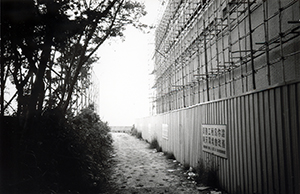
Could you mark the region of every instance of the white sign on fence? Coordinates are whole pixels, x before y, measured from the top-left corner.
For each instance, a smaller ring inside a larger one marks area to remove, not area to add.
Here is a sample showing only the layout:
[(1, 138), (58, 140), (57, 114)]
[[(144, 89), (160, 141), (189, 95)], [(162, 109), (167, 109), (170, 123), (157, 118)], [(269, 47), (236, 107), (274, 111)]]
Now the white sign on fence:
[(168, 140), (168, 124), (162, 124), (162, 138)]
[(202, 140), (203, 138), (202, 147), (203, 151), (207, 152), (212, 153), (221, 157), (226, 158), (227, 158), (226, 130), (226, 125), (218, 125), (202, 124)]

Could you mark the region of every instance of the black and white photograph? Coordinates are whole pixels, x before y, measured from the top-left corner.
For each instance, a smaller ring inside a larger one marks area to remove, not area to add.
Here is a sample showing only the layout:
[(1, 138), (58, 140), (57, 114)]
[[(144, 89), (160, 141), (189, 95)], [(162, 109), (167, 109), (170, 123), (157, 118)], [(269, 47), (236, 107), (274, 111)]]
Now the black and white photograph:
[(1, 44), (0, 97), (0, 193), (9, 194), (300, 194), (300, 0), (0, 0), (0, 40)]

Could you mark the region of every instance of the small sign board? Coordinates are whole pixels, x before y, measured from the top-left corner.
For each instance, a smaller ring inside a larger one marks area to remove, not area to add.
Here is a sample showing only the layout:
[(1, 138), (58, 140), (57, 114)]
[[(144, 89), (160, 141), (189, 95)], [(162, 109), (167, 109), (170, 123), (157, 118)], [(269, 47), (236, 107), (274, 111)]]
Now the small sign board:
[(225, 158), (227, 158), (227, 141), (226, 143), (227, 136), (226, 125), (216, 125), (206, 124), (202, 124), (202, 138), (203, 142), (202, 143), (202, 147), (203, 151), (215, 154), (216, 155)]
[(168, 124), (162, 124), (162, 138), (168, 140)]

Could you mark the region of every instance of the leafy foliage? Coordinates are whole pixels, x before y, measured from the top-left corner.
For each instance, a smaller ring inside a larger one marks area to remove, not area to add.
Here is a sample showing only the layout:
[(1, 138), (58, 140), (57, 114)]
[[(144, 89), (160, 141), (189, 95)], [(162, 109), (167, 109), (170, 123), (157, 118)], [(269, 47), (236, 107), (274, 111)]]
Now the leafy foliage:
[[(109, 164), (108, 159), (111, 148), (111, 140), (107, 123), (102, 122), (94, 112), (92, 107), (84, 109), (76, 118), (70, 108), (77, 99), (73, 92), (88, 87), (91, 83), (89, 79), (91, 66), (97, 59), (95, 52), (108, 38), (122, 36), (126, 25), (132, 25), (138, 28), (146, 27), (139, 22), (139, 18), (146, 14), (142, 4), (129, 0), (2, 0), (1, 5), (1, 70), (0, 74), (1, 90), (0, 98), (1, 112), (0, 119), (1, 131), (1, 159), (5, 159), (2, 164), (12, 171), (5, 171), (9, 193), (46, 193), (91, 191), (93, 188), (97, 190), (106, 179), (105, 172)], [(4, 99), (5, 89), (8, 80), (16, 86), (17, 110), (15, 117), (4, 117), (5, 110), (10, 104), (11, 100)]]
[[(18, 104), (17, 115), (26, 119), (24, 124), (30, 126), (26, 121), (31, 118), (41, 114), (46, 109), (60, 108), (65, 114), (76, 98), (74, 91), (85, 88), (91, 84), (88, 80), (91, 66), (98, 58), (94, 55), (97, 49), (109, 38), (119, 36), (123, 36), (123, 31), (127, 25), (132, 25), (138, 28), (142, 28), (146, 26), (139, 22), (139, 18), (146, 14), (143, 5), (137, 2), (128, 0), (103, 0), (99, 1), (91, 0), (80, 1), (76, 0), (16, 0), (10, 1), (6, 0), (1, 2), (2, 10), (1, 15), (3, 19), (1, 23), (2, 36), (1, 55), (1, 85), (5, 85), (7, 78), (11, 79), (17, 90)], [(4, 99), (1, 97), (1, 114), (3, 115), (5, 110), (4, 105)], [(1, 90), (2, 97), (5, 90)]]
[(75, 132), (75, 138), (78, 143), (77, 147), (78, 146), (82, 148), (81, 153), (84, 158), (85, 163), (83, 166), (87, 167), (85, 175), (84, 175), (89, 182), (93, 182), (93, 184), (97, 184), (97, 181), (105, 182), (107, 177), (106, 171), (109, 167), (109, 160), (112, 150), (112, 138), (109, 132), (110, 129), (107, 123), (101, 121), (99, 117), (93, 110), (90, 106), (89, 108), (83, 109), (81, 113), (72, 120), (72, 124)]
[[(28, 134), (19, 141), (20, 135), (18, 126), (14, 125), (14, 118), (7, 118), (6, 134), (1, 133), (1, 159), (6, 158), (1, 163), (2, 171), (6, 178), (2, 183), (1, 192), (6, 193), (96, 193), (104, 190), (109, 170), (110, 162), (110, 156), (112, 149), (111, 145), (112, 141), (107, 123), (102, 122), (97, 114), (92, 109), (88, 108), (82, 110), (81, 114), (71, 119), (66, 120), (60, 110), (56, 109), (47, 111), (35, 126), (33, 133)], [(15, 143), (20, 141), (20, 145)], [(4, 150), (2, 145), (6, 146)]]

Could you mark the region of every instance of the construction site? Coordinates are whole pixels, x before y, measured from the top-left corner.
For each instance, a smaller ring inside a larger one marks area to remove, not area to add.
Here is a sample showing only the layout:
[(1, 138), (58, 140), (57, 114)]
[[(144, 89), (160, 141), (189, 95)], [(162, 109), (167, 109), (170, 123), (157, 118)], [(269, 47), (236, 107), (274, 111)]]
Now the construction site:
[(170, 1), (156, 32), (155, 65), (154, 72), (156, 79), (155, 87), (157, 92), (155, 101), (157, 108), (157, 113), (161, 113), (182, 108), (209, 101), (237, 95), (259, 89), (264, 89), (277, 84), (291, 81), (299, 78), (299, 68), (295, 65), (299, 60), (299, 25), (299, 2), (286, 0), (271, 2), (259, 0), (254, 0), (205, 1), (201, 0), (195, 1), (178, 1)]
[(188, 164), (195, 167), (202, 161), (206, 166), (213, 165), (217, 172), (220, 185), (230, 193), (300, 193), (300, 153), (300, 113), (300, 0), (295, 0), (173, 0), (166, 3), (162, 17), (157, 27), (155, 35), (154, 68), (152, 72), (155, 78), (155, 83), (153, 87), (155, 94), (152, 104), (155, 114), (149, 117), (137, 119), (135, 125), (138, 130), (142, 132), (143, 138), (150, 141), (155, 138), (162, 146), (163, 150), (174, 153), (177, 160), (184, 164)]

